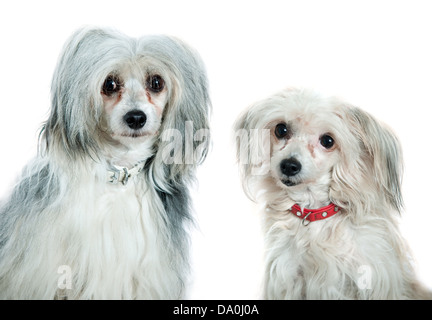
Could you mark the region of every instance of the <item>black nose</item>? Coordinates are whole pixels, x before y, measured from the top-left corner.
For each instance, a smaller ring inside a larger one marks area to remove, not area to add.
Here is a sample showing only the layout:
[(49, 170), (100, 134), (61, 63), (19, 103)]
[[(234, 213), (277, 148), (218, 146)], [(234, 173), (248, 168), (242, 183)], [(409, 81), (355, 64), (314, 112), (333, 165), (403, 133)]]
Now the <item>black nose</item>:
[(124, 120), (130, 128), (136, 130), (140, 129), (145, 126), (146, 121), (146, 117), (145, 113), (139, 110), (132, 110), (125, 114), (123, 118)]
[(280, 169), (283, 174), (289, 177), (289, 176), (293, 176), (299, 173), (300, 172), (302, 167), (300, 162), (298, 161), (294, 158), (290, 158), (288, 159), (284, 159), (280, 164)]

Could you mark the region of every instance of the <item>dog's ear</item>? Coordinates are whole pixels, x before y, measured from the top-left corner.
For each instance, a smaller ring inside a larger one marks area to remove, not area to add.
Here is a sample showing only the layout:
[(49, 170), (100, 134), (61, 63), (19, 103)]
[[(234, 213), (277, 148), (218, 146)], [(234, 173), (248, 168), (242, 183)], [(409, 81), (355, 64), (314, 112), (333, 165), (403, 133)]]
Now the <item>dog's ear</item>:
[(254, 105), (240, 115), (234, 125), (234, 132), (236, 147), (237, 160), (240, 166), (245, 169), (244, 174), (247, 175), (262, 175), (268, 173), (270, 156), (270, 129), (263, 127), (259, 120), (261, 120), (259, 108), (259, 105)]
[(163, 114), (162, 122), (156, 147), (156, 154), (150, 161), (149, 165), (153, 168), (153, 178), (158, 186), (163, 187), (167, 185), (159, 179), (168, 178), (172, 184), (192, 176), (196, 166), (204, 161), (209, 151), (210, 141), (209, 119), (211, 111), (211, 106), (208, 88), (208, 81), (204, 65), (197, 52), (179, 39), (166, 36), (154, 36), (149, 38), (143, 38), (149, 54), (153, 55), (164, 65), (171, 77), (171, 87), (169, 93), (169, 100)]
[(114, 30), (90, 27), (86, 27), (76, 31), (67, 41), (59, 58), (52, 81), (51, 90), (51, 113), (42, 131), (41, 138), (45, 140), (47, 148), (60, 149), (73, 157), (85, 154), (97, 158), (98, 152), (98, 147), (94, 137), (101, 113), (102, 99), (100, 93), (102, 83), (112, 66), (123, 53), (128, 44), (128, 38)]
[[(361, 193), (366, 190), (377, 199), (384, 199), (386, 203), (399, 212), (403, 209), (403, 201), (401, 189), (403, 169), (402, 153), (400, 143), (398, 139), (391, 129), (378, 121), (368, 113), (358, 108), (350, 106), (345, 106), (344, 110), (341, 114), (356, 143), (356, 147), (351, 148), (347, 146), (347, 150), (342, 150), (343, 153), (350, 149), (353, 154), (346, 154), (344, 166), (351, 169), (345, 170), (345, 174), (353, 180), (357, 180), (355, 184), (355, 188), (359, 188), (358, 193)], [(342, 174), (339, 174), (339, 179), (343, 180)]]
[(266, 115), (266, 101), (261, 101), (250, 107), (239, 116), (234, 124), (234, 138), (236, 151), (236, 155), (244, 190), (248, 197), (253, 199), (250, 185), (254, 177), (265, 175), (269, 172), (270, 168), (271, 145), (270, 140), (270, 129), (266, 128), (262, 115)]

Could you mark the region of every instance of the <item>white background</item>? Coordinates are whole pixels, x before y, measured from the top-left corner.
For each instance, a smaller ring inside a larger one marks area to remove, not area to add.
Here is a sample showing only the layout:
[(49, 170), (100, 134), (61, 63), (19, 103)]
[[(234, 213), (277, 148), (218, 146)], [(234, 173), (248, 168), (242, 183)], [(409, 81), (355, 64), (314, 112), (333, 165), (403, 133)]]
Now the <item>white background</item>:
[(63, 44), (73, 31), (83, 25), (112, 26), (131, 36), (160, 33), (178, 36), (194, 46), (201, 54), (207, 66), (214, 109), (212, 118), (213, 148), (208, 158), (199, 171), (199, 185), (194, 193), (199, 229), (193, 235), (193, 253), (194, 281), (189, 298), (198, 299), (252, 299), (258, 297), (262, 271), (262, 239), (259, 216), (254, 205), (244, 196), (238, 177), (231, 134), (232, 123), (240, 111), (255, 101), (288, 86), (303, 86), (315, 88), (326, 94), (337, 95), (370, 112), (390, 125), (400, 137), (405, 155), (405, 174), (403, 188), (406, 205), (402, 227), (417, 260), (419, 274), (424, 283), (432, 288), (432, 257), (430, 248), (432, 241), (431, 174), (432, 44), (432, 10), (429, 6), (430, 1), (365, 0), (361, 1), (234, 1), (131, 1), (127, 0), (105, 1), (3, 1), (0, 6), (0, 164), (1, 168), (0, 195), (5, 194), (22, 167), (36, 152), (37, 135), (42, 122), (46, 120), (49, 107), (50, 83), (55, 64)]

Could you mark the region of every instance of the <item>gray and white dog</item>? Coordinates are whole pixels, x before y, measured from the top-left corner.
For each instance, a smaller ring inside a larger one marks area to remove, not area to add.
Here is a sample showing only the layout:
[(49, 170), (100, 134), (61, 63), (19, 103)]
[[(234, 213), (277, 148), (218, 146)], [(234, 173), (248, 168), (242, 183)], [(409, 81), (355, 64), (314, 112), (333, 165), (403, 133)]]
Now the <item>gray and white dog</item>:
[(189, 241), (187, 228), (192, 220), (191, 205), (188, 187), (194, 180), (196, 166), (206, 158), (209, 142), (209, 113), (211, 109), (208, 92), (208, 83), (203, 64), (196, 52), (180, 40), (166, 36), (150, 36), (134, 39), (110, 29), (87, 27), (76, 32), (67, 43), (57, 65), (52, 83), (52, 103), (50, 115), (41, 132), (38, 156), (27, 165), (9, 197), (0, 205), (0, 297), (4, 299), (136, 299), (172, 299), (183, 298), (189, 273)]

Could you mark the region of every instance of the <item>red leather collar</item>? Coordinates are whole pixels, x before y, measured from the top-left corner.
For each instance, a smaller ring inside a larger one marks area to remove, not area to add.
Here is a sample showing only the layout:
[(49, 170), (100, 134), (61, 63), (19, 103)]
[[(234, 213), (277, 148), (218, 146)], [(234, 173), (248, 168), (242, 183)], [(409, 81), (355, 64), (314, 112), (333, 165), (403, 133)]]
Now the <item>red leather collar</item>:
[[(336, 205), (332, 203), (330, 205), (317, 209), (306, 209), (306, 208), (302, 210), (300, 206), (296, 204), (291, 207), (290, 212), (299, 218), (303, 220), (302, 222), (305, 226), (314, 221), (321, 220), (328, 218), (334, 215), (341, 210)], [(307, 223), (304, 221), (309, 221)]]

